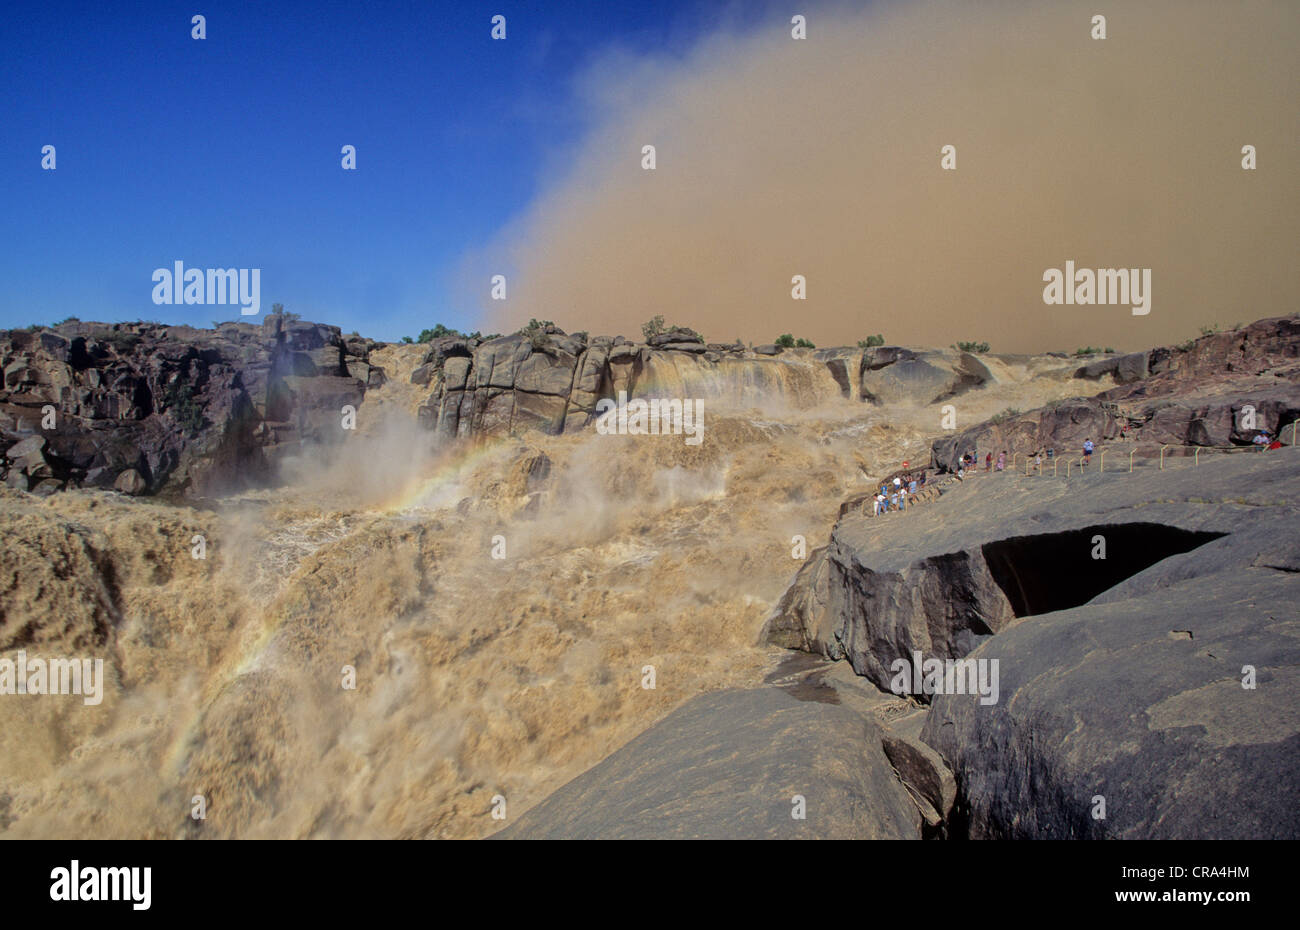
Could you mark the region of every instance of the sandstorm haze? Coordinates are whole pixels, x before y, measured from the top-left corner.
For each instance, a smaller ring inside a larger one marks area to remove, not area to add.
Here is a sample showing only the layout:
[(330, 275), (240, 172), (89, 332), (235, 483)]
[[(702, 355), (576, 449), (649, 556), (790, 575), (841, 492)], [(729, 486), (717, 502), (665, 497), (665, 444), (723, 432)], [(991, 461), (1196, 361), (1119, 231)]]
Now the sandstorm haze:
[[(551, 319), (571, 330), (638, 335), (641, 322), (657, 314), (700, 331), (710, 340), (768, 341), (784, 331), (832, 346), (882, 331), (892, 343), (943, 344), (959, 339), (988, 340), (996, 351), (1071, 350), (1083, 344), (1132, 349), (1188, 338), (1201, 327), (1284, 313), (1297, 285), (1297, 190), (1282, 167), (1297, 147), (1297, 5), (1277, 2), (1231, 4), (1154, 2), (1134, 5), (887, 3), (860, 10), (805, 5), (809, 38), (794, 42), (786, 13), (726, 27), (674, 60), (607, 52), (584, 74), (578, 98), (594, 127), (575, 152), (548, 167), (541, 196), (495, 241), (465, 257), (461, 288), (485, 312), (484, 332), (507, 332), (533, 317)], [(1042, 271), (1068, 261), (1083, 267), (1152, 268), (1151, 314), (1135, 317), (1128, 306), (1045, 306)], [(488, 301), (486, 281), (496, 272), (510, 275), (509, 301)], [(957, 146), (957, 171), (940, 170), (940, 148)], [(808, 278), (808, 300), (791, 301), (793, 274)], [(1259, 170), (1242, 170), (1241, 147), (1256, 146)], [(643, 144), (657, 146), (657, 170), (640, 168)], [(1095, 13), (1107, 15), (1107, 39), (1089, 37)]]

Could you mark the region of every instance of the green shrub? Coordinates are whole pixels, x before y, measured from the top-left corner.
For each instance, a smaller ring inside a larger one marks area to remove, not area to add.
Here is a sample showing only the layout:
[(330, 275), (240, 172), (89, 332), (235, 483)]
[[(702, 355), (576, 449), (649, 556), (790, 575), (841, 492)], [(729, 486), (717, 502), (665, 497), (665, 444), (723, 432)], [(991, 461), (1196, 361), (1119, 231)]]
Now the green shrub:
[(460, 338), (473, 338), (457, 330), (445, 326), (444, 324), (438, 323), (431, 329), (425, 329), (420, 332), (417, 342), (421, 344), (428, 343), (437, 338), (448, 336), (452, 336)]
[(203, 415), (201, 407), (195, 398), (192, 386), (187, 382), (178, 379), (169, 388), (164, 397), (165, 408), (186, 434), (193, 435), (203, 426)]
[(779, 336), (775, 341), (775, 345), (785, 348), (794, 347), (795, 343), (793, 335), (787, 333)]
[(79, 318), (75, 316), (69, 316), (57, 322), (53, 325), (57, 326), (62, 325), (68, 323), (73, 323), (80, 322)]
[(795, 341), (795, 347), (804, 348), (816, 348), (814, 343), (802, 337)]
[(547, 351), (553, 344), (551, 337), (546, 331), (546, 327), (555, 325), (550, 321), (540, 321), (536, 319), (530, 319), (529, 324), (518, 332), (527, 336), (533, 349), (537, 351)]
[(698, 332), (687, 326), (665, 324), (663, 315), (657, 315), (642, 325), (643, 340), (648, 341), (654, 336), (669, 332), (682, 332), (697, 338), (702, 338)]
[(988, 342), (960, 341), (953, 346), (959, 351), (971, 353), (987, 353), (991, 350)]
[(870, 348), (884, 345), (885, 341), (883, 335), (877, 334), (867, 337), (866, 339), (857, 341), (860, 348)]

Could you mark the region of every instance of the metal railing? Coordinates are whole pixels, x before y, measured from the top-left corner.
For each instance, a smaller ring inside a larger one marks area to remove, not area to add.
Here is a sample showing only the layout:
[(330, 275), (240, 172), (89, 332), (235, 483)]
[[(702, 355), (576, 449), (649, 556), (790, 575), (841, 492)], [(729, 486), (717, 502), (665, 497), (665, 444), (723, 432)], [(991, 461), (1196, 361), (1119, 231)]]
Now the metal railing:
[[(1168, 443), (1146, 445), (1134, 443), (1128, 454), (1128, 474), (1134, 471), (1136, 457), (1142, 452), (1150, 453), (1142, 457), (1156, 462), (1160, 471), (1167, 468), (1166, 458), (1193, 458), (1193, 467), (1198, 467), (1201, 454), (1244, 454), (1268, 451), (1264, 447), (1254, 445), (1195, 446), (1182, 444)], [(1077, 463), (1079, 476), (1086, 473), (1084, 458), (1053, 456), (1050, 460), (1052, 477), (1071, 477)], [(1017, 461), (1022, 454), (1025, 458), (1025, 469), (1021, 476), (1028, 477), (1036, 473), (1041, 477), (1044, 473), (1044, 462), (1033, 458), (1031, 453), (1014, 452), (1012, 456), (1012, 467), (1006, 471), (1018, 471)], [(1104, 473), (1106, 452), (1122, 453), (1122, 449), (1103, 448), (1095, 452), (1098, 474)], [(1296, 434), (1296, 426), (1300, 421), (1292, 421), (1293, 438)], [(1059, 469), (1063, 461), (1066, 467), (1063, 473)], [(1180, 454), (1176, 454), (1174, 450), (1185, 450)], [(1190, 450), (1190, 457), (1186, 450)]]

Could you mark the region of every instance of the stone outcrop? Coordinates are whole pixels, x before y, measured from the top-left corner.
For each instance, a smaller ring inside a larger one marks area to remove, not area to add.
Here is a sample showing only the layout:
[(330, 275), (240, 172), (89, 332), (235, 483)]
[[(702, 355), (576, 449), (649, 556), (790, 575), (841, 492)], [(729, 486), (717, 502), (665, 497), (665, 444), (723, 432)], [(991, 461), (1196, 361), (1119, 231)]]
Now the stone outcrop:
[[(924, 824), (918, 806), (896, 774), (883, 747), (885, 733), (879, 723), (840, 702), (831, 688), (822, 697), (788, 689), (770, 687), (708, 694), (693, 699), (590, 770), (555, 792), (495, 837), (506, 839), (771, 839), (832, 838), (919, 839)], [(792, 817), (796, 795), (803, 796), (805, 818)], [(923, 777), (938, 783), (938, 777), (928, 770)]]
[(1075, 377), (1087, 379), (1097, 379), (1109, 374), (1116, 383), (1129, 383), (1146, 378), (1150, 372), (1150, 352), (1138, 352), (1120, 355), (1110, 353), (1104, 358), (1092, 361), (1080, 367), (1075, 373)]
[(369, 364), (370, 340), (342, 336), (338, 328), (271, 315), (260, 324), (224, 323), (212, 330), (147, 323), (113, 325), (72, 321), (52, 327), (0, 332), (0, 360), (5, 378), (0, 395), (0, 481), (13, 488), (44, 493), (72, 486), (114, 488), (129, 494), (155, 493), (163, 489), (206, 495), (270, 478), (279, 458), (306, 443), (337, 441), (342, 406), (360, 404), (368, 387), (383, 383), (383, 370)]
[(970, 353), (889, 346), (872, 348), (786, 349), (775, 345), (707, 344), (691, 331), (668, 331), (641, 343), (606, 337), (569, 336), (550, 324), (486, 342), (450, 337), (434, 340), (422, 365), (412, 374), (412, 382), (429, 388), (429, 397), (420, 410), (421, 423), (448, 438), (536, 429), (552, 433), (570, 432), (590, 427), (599, 401), (627, 390), (630, 396), (696, 396), (743, 404), (745, 398), (778, 398), (810, 406), (834, 395), (868, 403), (921, 405), (942, 401), (998, 379), (985, 363)]
[(982, 361), (972, 354), (953, 350), (927, 350), (919, 351), (893, 346), (883, 346), (866, 349), (861, 360), (860, 398), (875, 404), (919, 403), (928, 404), (954, 397), (970, 389), (992, 381), (993, 375)]
[[(954, 771), (960, 792), (948, 829), (975, 837), (1296, 837), (1300, 822), (1291, 800), (1300, 789), (1300, 609), (1296, 605), (1300, 550), (1294, 529), (1300, 513), (1294, 477), (1300, 453), (1289, 449), (1204, 456), (1201, 463), (1063, 478), (994, 474), (948, 485), (939, 502), (877, 520), (850, 509), (835, 526), (829, 546), (812, 554), (764, 631), (768, 642), (843, 659), (884, 691), (894, 684), (893, 662), (919, 651), (925, 658), (998, 660), (1000, 693), (991, 705), (970, 694), (913, 695), (929, 709), (920, 735)], [(1106, 800), (1106, 819), (1093, 818), (1098, 795)], [(1256, 686), (1242, 688), (1249, 666)], [(900, 750), (896, 764), (908, 764), (911, 754)]]
[[(1093, 362), (1076, 371), (1078, 377), (1112, 376), (1118, 385), (1096, 396), (1071, 398), (1025, 413), (1014, 412), (933, 442), (932, 465), (945, 470), (955, 470), (959, 457), (966, 452), (1014, 452), (1029, 453), (1048, 448), (1077, 457), (1086, 438), (1099, 442), (1119, 439), (1125, 426), (1124, 441), (1195, 446), (1250, 445), (1258, 427), (1276, 431), (1300, 417), (1300, 316), (1264, 319), (1230, 332), (1210, 334), (1181, 347), (1165, 347)], [(1244, 411), (1253, 409), (1253, 428)]]

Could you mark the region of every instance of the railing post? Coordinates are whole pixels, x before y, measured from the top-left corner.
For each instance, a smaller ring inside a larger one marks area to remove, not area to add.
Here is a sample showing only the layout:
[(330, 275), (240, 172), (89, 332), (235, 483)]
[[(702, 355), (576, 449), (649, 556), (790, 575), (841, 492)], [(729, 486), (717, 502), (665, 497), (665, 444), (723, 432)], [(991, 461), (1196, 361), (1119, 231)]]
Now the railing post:
[(1057, 478), (1057, 472), (1059, 459), (1053, 456), (1053, 476)]
[(1099, 460), (1099, 473), (1104, 472), (1104, 457), (1106, 453), (1106, 449), (1102, 449), (1100, 453)]
[(1199, 466), (1199, 455), (1200, 447), (1198, 446), (1194, 451), (1194, 466)]
[(1160, 451), (1160, 469), (1163, 470), (1164, 468), (1164, 457), (1166, 445), (1162, 444)]
[(1300, 419), (1296, 419), (1298, 420), (1293, 420), (1292, 427), (1293, 427), (1292, 444), (1293, 448), (1296, 444), (1296, 430), (1297, 424), (1300, 424)]
[(1136, 451), (1136, 447), (1130, 451), (1129, 469), (1129, 473), (1132, 473), (1133, 469), (1133, 457)]

